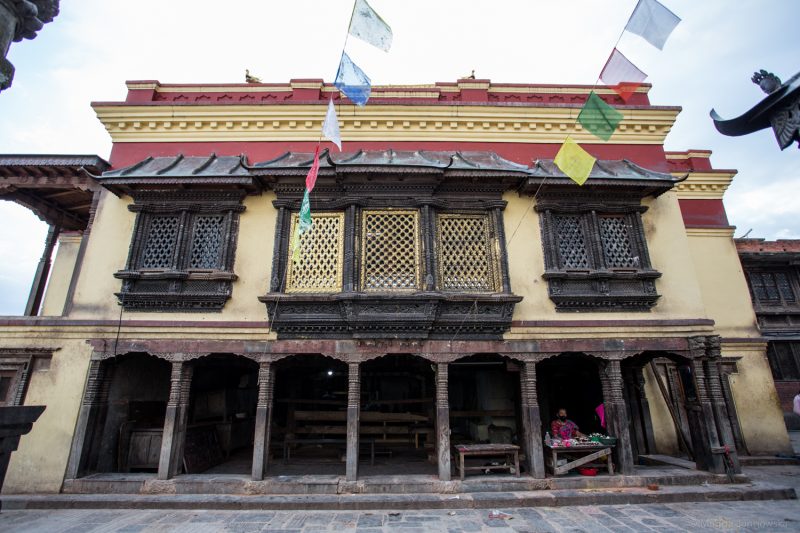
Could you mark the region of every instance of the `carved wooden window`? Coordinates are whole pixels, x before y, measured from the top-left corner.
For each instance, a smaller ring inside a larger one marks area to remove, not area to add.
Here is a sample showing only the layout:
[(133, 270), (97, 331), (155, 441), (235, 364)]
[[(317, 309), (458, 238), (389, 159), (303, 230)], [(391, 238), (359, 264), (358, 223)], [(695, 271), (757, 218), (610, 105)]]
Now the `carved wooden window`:
[(791, 273), (786, 271), (751, 271), (747, 273), (752, 295), (759, 305), (773, 306), (795, 304), (796, 300), (795, 292), (792, 286)]
[[(312, 228), (299, 237), (300, 252), (293, 258), (293, 250), (289, 247), (286, 293), (317, 293), (338, 292), (342, 290), (344, 231), (344, 213), (314, 213), (312, 217)], [(294, 242), (294, 236), (298, 226), (298, 213), (293, 213), (291, 221), (291, 233), (289, 243)]]
[(385, 291), (420, 289), (420, 247), (419, 212), (409, 210), (365, 210), (362, 214), (362, 268), (361, 275), (362, 289), (366, 291)]
[(231, 282), (237, 277), (232, 273), (239, 213), (245, 208), (241, 205), (242, 192), (221, 190), (207, 191), (189, 191), (137, 191), (134, 204), (128, 208), (138, 214), (126, 269), (116, 273), (115, 277), (123, 280), (122, 290), (117, 295), (126, 310), (220, 310), (231, 294)]
[(655, 287), (655, 279), (661, 275), (651, 268), (640, 215), (641, 207), (634, 205), (615, 206), (610, 212), (593, 211), (579, 205), (552, 205), (545, 201), (536, 208), (540, 213), (543, 243), (549, 294), (560, 311), (600, 310), (619, 311), (646, 310), (652, 307), (658, 298)]
[(437, 252), (439, 289), (445, 291), (476, 292), (496, 292), (500, 284), (497, 257), (497, 247), (493, 239), (495, 233), (488, 214), (438, 214), (437, 219)]
[(638, 267), (639, 259), (638, 255), (633, 251), (632, 240), (630, 233), (631, 224), (627, 217), (619, 216), (599, 216), (600, 228), (600, 237), (603, 253), (603, 258), (605, 266), (610, 269), (619, 268), (625, 269)]
[(800, 380), (800, 343), (796, 342), (790, 342), (774, 341), (769, 343), (768, 348), (768, 358), (773, 375), (775, 380)]

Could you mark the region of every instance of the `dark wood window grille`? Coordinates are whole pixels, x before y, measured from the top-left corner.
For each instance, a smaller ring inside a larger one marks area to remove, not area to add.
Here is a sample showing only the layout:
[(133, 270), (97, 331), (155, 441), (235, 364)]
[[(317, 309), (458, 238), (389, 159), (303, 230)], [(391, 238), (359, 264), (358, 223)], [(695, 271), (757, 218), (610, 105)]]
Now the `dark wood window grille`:
[(546, 268), (544, 277), (548, 280), (549, 295), (559, 311), (601, 310), (606, 311), (643, 311), (652, 308), (659, 296), (656, 292), (655, 281), (661, 274), (651, 268), (640, 213), (645, 209), (637, 205), (615, 205), (607, 212), (599, 212), (580, 205), (558, 204), (543, 201), (536, 207), (539, 211)]
[(497, 260), (497, 249), (493, 240), (495, 232), (488, 214), (438, 214), (437, 219), (437, 255), (439, 276), (438, 281), (440, 290), (447, 291), (476, 292), (495, 292), (500, 284)]
[(115, 277), (123, 280), (122, 289), (117, 295), (125, 310), (182, 311), (220, 310), (231, 294), (232, 282), (236, 279), (233, 268), (239, 213), (244, 210), (241, 191), (195, 191), (137, 191), (134, 205), (129, 207), (137, 216), (126, 269), (116, 273)]
[(796, 300), (790, 277), (788, 272), (776, 271), (749, 271), (748, 276), (749, 282), (753, 296), (759, 304), (766, 305), (781, 305), (794, 304)]
[(794, 342), (774, 341), (769, 343), (768, 348), (768, 358), (773, 375), (774, 380), (800, 380), (800, 342)]
[(362, 222), (362, 288), (366, 291), (381, 291), (412, 290), (420, 288), (420, 246), (419, 211), (389, 210), (381, 211), (364, 211)]

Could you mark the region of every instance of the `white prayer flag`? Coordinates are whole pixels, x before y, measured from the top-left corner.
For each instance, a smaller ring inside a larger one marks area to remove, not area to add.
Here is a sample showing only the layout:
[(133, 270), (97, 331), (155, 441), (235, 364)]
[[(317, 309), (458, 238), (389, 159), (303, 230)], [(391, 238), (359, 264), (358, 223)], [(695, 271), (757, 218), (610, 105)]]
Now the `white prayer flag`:
[(681, 20), (681, 19), (656, 0), (639, 0), (625, 28), (625, 30), (638, 35), (642, 37), (658, 49), (663, 50), (664, 45), (671, 33)]
[(373, 10), (365, 0), (355, 0), (355, 4), (348, 33), (384, 51), (389, 51), (392, 43), (392, 31), (388, 24)]
[(333, 103), (333, 99), (330, 99), (325, 120), (322, 127), (322, 131), (323, 135), (337, 146), (340, 152), (342, 150), (340, 130), (334, 104)]

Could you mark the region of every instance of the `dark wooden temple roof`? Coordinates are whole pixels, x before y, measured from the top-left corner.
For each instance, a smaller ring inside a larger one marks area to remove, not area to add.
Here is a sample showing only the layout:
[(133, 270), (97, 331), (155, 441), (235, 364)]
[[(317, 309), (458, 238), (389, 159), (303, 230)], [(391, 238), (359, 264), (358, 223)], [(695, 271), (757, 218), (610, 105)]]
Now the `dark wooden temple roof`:
[[(552, 160), (537, 160), (531, 168), (508, 160), (491, 151), (434, 151), (360, 150), (356, 152), (333, 152), (325, 149), (320, 152), (320, 176), (332, 176), (338, 174), (435, 174), (445, 178), (497, 178), (497, 182), (521, 187), (523, 191), (537, 187), (544, 179), (551, 185), (575, 185), (555, 165)], [(129, 167), (105, 172), (97, 180), (116, 193), (129, 193), (136, 189), (146, 189), (176, 187), (204, 187), (233, 186), (256, 192), (263, 187), (270, 187), (283, 177), (295, 179), (306, 175), (313, 162), (313, 152), (287, 152), (273, 159), (249, 165), (245, 156), (186, 157), (182, 155), (166, 157), (149, 157)], [(600, 186), (615, 186), (638, 190), (642, 195), (663, 193), (682, 180), (669, 174), (647, 170), (627, 160), (600, 160), (596, 164), (584, 189)]]
[(0, 155), (0, 199), (15, 202), (30, 209), (40, 218), (49, 224), (58, 226), (63, 230), (84, 230), (88, 224), (94, 191), (99, 190), (99, 184), (93, 177), (109, 168), (109, 163), (95, 155), (11, 155)]
[(105, 172), (97, 178), (102, 184), (117, 194), (130, 192), (136, 189), (147, 188), (204, 187), (232, 186), (242, 188), (250, 192), (256, 192), (260, 189), (248, 169), (245, 156), (218, 156), (213, 153), (209, 156), (188, 156), (181, 155), (165, 157), (149, 157), (133, 165), (123, 168)]
[[(657, 196), (670, 189), (676, 184), (684, 180), (686, 176), (677, 178), (668, 173), (662, 173), (646, 169), (628, 160), (597, 160), (588, 179), (582, 187), (581, 191), (591, 191), (597, 186), (624, 188), (631, 190), (637, 190), (643, 197), (652, 194)], [(529, 172), (529, 177), (522, 190), (528, 192), (537, 190), (545, 182), (550, 186), (573, 186), (574, 182), (557, 167), (552, 159), (541, 159), (534, 162)]]
[(785, 149), (795, 141), (800, 145), (800, 119), (797, 115), (800, 111), (800, 73), (797, 73), (753, 107), (738, 117), (726, 120), (720, 117), (713, 108), (710, 113), (715, 126), (720, 133), (727, 136), (742, 136), (765, 128), (772, 127), (781, 149)]

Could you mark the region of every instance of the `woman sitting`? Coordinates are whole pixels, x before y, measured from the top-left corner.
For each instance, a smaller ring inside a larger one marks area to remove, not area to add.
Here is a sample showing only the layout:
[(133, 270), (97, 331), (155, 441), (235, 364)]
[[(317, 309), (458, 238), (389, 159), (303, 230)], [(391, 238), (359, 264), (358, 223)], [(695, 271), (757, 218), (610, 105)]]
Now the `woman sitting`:
[(553, 438), (565, 440), (584, 436), (584, 434), (579, 431), (577, 424), (567, 418), (567, 412), (565, 408), (560, 408), (557, 412), (557, 417), (551, 423), (551, 431)]

